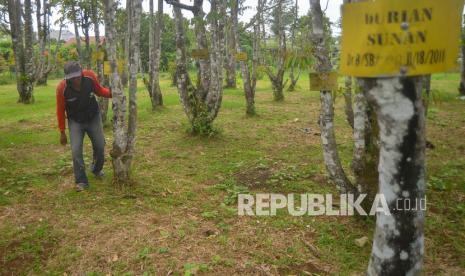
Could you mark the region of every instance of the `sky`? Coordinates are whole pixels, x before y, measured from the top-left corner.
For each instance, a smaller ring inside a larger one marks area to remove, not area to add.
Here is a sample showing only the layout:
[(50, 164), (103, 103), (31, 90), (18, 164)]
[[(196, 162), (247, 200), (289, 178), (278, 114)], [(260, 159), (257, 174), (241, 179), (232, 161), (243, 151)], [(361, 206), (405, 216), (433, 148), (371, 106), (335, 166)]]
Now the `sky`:
[[(333, 23), (337, 22), (340, 16), (340, 5), (342, 4), (342, 0), (320, 0), (321, 6), (323, 10), (327, 5), (326, 14), (330, 19)], [(246, 0), (246, 5), (252, 7), (246, 10), (244, 14), (240, 17), (240, 21), (246, 21), (250, 20), (256, 12), (256, 7), (257, 1), (253, 0)], [(299, 8), (299, 15), (305, 15), (309, 10), (309, 0), (297, 0)], [(172, 12), (171, 5), (164, 3), (164, 13), (168, 14), (172, 16)], [(147, 13), (149, 10), (149, 0), (143, 0), (143, 10)], [(52, 17), (52, 22), (58, 21), (59, 15), (55, 12)], [(189, 18), (192, 17), (191, 12), (187, 11), (183, 11), (184, 16)], [(204, 11), (209, 11), (209, 4), (206, 0), (204, 6)], [(192, 4), (192, 0), (181, 0), (182, 3), (188, 4)], [(71, 25), (67, 25), (67, 30), (74, 33), (73, 29)], [(340, 30), (336, 28), (332, 28), (335, 34), (339, 34)], [(100, 26), (100, 30), (103, 35), (104, 33), (104, 27)], [(155, 11), (157, 8), (156, 0), (154, 0), (154, 5)], [(58, 26), (54, 26), (53, 29), (58, 29)], [(123, 0), (123, 7), (125, 4), (125, 0)]]

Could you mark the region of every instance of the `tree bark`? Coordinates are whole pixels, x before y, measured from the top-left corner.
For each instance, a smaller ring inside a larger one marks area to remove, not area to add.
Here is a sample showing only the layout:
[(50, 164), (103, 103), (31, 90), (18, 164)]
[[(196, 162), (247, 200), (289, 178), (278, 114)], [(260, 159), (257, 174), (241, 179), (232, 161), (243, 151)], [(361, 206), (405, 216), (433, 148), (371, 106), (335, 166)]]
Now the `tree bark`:
[[(401, 77), (361, 79), (363, 92), (370, 108), (376, 112), (377, 124), (371, 123), (366, 124), (366, 118), (373, 119), (375, 115), (360, 110), (365, 107), (356, 99), (354, 132), (365, 125), (375, 125), (379, 127), (380, 148), (378, 169), (379, 193), (384, 195), (389, 208), (390, 214), (382, 212), (377, 213), (375, 231), (371, 256), (366, 275), (421, 275), (422, 263), (424, 251), (424, 243), (425, 191), (425, 112), (424, 103), (421, 96), (424, 77)], [(364, 168), (364, 173), (369, 174), (374, 168)], [(410, 210), (400, 210), (407, 202)], [(361, 132), (358, 136), (358, 141), (363, 141)], [(356, 148), (362, 148), (367, 146), (358, 146), (356, 141)], [(369, 114), (363, 121), (364, 114)], [(371, 139), (375, 138), (372, 131)]]
[[(360, 79), (356, 79), (355, 85), (355, 89), (352, 89), (352, 78), (348, 76), (345, 79), (345, 90), (344, 94), (345, 100), (345, 111), (347, 120), (353, 129), (354, 139), (354, 148), (352, 164), (352, 170), (355, 177), (355, 183), (359, 192), (367, 195), (362, 206), (370, 209), (378, 191), (377, 181), (378, 179), (377, 165), (379, 157), (379, 142), (377, 137), (378, 129), (375, 112), (372, 107), (368, 105), (364, 92), (369, 90), (369, 84)], [(352, 90), (356, 91), (354, 103), (352, 105)], [(344, 3), (357, 2), (354, 0), (344, 0)]]
[(161, 90), (159, 82), (159, 72), (161, 53), (161, 34), (163, 26), (163, 0), (158, 0), (158, 9), (156, 17), (156, 24), (155, 22), (155, 18), (153, 10), (153, 0), (150, 0), (150, 27), (151, 25), (149, 36), (149, 83), (148, 87), (151, 97), (152, 109), (155, 110), (159, 107), (163, 105), (163, 99)]
[(128, 126), (126, 131), (125, 117), (126, 109), (126, 98), (124, 95), (121, 80), (118, 71), (118, 63), (116, 47), (116, 31), (115, 20), (117, 4), (112, 0), (105, 0), (105, 27), (107, 51), (112, 72), (110, 80), (110, 86), (112, 90), (113, 101), (113, 132), (114, 136), (113, 147), (111, 151), (113, 169), (114, 171), (114, 182), (120, 185), (128, 183), (130, 175), (130, 168), (134, 153), (137, 112), (136, 98), (137, 84), (137, 74), (139, 58), (140, 17), (141, 11), (141, 0), (133, 1), (127, 1), (127, 7), (130, 12), (128, 15), (128, 23), (130, 32), (131, 51), (129, 62), (130, 68), (129, 111)]
[(465, 16), (461, 34), (461, 49), (462, 59), (461, 74), (461, 78), (459, 86), (459, 94), (463, 96), (465, 96)]
[(345, 88), (344, 92), (345, 106), (345, 112), (347, 121), (353, 130), (354, 128), (354, 114), (352, 98), (352, 77), (348, 76), (346, 77), (345, 78)]
[[(243, 86), (246, 103), (246, 116), (252, 116), (256, 115), (255, 106), (255, 99), (256, 75), (256, 69), (258, 65), (258, 49), (259, 45), (258, 36), (259, 34), (256, 28), (258, 25), (256, 22), (254, 26), (253, 43), (252, 72), (250, 72), (248, 61), (240, 61), (241, 73), (243, 81)], [(238, 37), (239, 30), (238, 21), (239, 4), (239, 0), (232, 0), (231, 7), (231, 23), (232, 33)], [(239, 39), (235, 39), (235, 49), (237, 49), (237, 52), (242, 52), (241, 47)]]
[(81, 46), (81, 41), (80, 37), (78, 21), (76, 8), (74, 2), (71, 6), (72, 17), (74, 30), (76, 43), (76, 48), (79, 58), (80, 64), (83, 65), (84, 65), (84, 58)]
[[(100, 44), (101, 44), (100, 34), (99, 27), (100, 20), (98, 11), (100, 7), (99, 6), (100, 4), (98, 0), (92, 0), (92, 6), (91, 4), (92, 14), (92, 21), (94, 30), (95, 40), (95, 47), (97, 54), (103, 51)], [(99, 100), (100, 113), (103, 126), (107, 121), (108, 108), (109, 104), (109, 98), (100, 97)], [(105, 83), (105, 78), (103, 70), (103, 62), (100, 58), (96, 58), (97, 74), (101, 82)]]
[(286, 37), (284, 28), (283, 17), (283, 0), (277, 0), (277, 4), (275, 8), (275, 19), (277, 27), (278, 48), (276, 70), (275, 74), (269, 66), (266, 66), (266, 72), (269, 78), (272, 83), (274, 100), (277, 101), (284, 101), (284, 95), (283, 91), (285, 86), (284, 80), (286, 48)]
[[(299, 1), (295, 0), (295, 4), (293, 12), (294, 20), (291, 26), (291, 49), (292, 53), (295, 53), (295, 47), (296, 35), (295, 35), (298, 22), (298, 2)], [(290, 69), (289, 77), (290, 79), (290, 84), (287, 90), (288, 91), (290, 92), (295, 91), (295, 88), (300, 77), (300, 71), (301, 73), (300, 66), (299, 67), (299, 71), (297, 75), (295, 75), (295, 62), (291, 62)]]
[(431, 92), (431, 75), (425, 75), (423, 79), (423, 87), (425, 92), (423, 100), (424, 101), (425, 111), (425, 115), (427, 118)]
[(89, 17), (90, 17), (88, 7), (85, 7), (81, 9), (82, 15), (81, 21), (82, 20), (81, 24), (84, 36), (85, 47), (84, 62), (86, 63), (82, 64), (88, 69), (91, 69), (92, 67), (91, 55), (90, 36), (90, 25), (91, 23)]
[(227, 59), (226, 68), (226, 88), (237, 88), (236, 79), (236, 61), (235, 54), (238, 49), (237, 46), (236, 40), (238, 40), (238, 29), (233, 25), (235, 24), (234, 13), (238, 12), (238, 4), (239, 6), (238, 0), (232, 0), (231, 5), (231, 16), (229, 17), (229, 21), (227, 25), (227, 50), (226, 61)]
[[(8, 7), (11, 33), (13, 48), (15, 59), (17, 88), (19, 95), (18, 102), (26, 104), (33, 103), (34, 101), (33, 91), (34, 73), (33, 50), (32, 8), (31, 0), (24, 0), (24, 13), (22, 11), (21, 1), (17, 0), (8, 0)], [(24, 15), (24, 27), (22, 23), (22, 14)]]
[[(378, 182), (378, 176), (377, 167), (379, 156), (379, 148), (376, 136), (378, 129), (374, 112), (367, 102), (365, 95), (362, 92), (355, 95), (354, 108), (354, 125), (353, 129), (354, 141), (354, 148), (352, 164), (352, 169), (355, 177), (355, 181), (359, 192), (367, 195), (363, 205), (366, 208), (371, 208), (373, 202), (378, 191), (377, 180)], [(362, 83), (361, 87), (366, 88), (366, 85)]]
[[(332, 92), (330, 91), (320, 91), (321, 112), (319, 121), (320, 121), (321, 136), (323, 148), (323, 152), (326, 168), (328, 172), (330, 180), (335, 184), (342, 193), (351, 193), (358, 194), (357, 190), (348, 179), (342, 167), (338, 152), (334, 131), (334, 112)], [(322, 12), (319, 0), (310, 0), (311, 11), (312, 15), (312, 37), (314, 49), (314, 55), (316, 60), (315, 69), (317, 73), (330, 72), (332, 69), (329, 52), (325, 44), (325, 38), (323, 22), (323, 12)]]
[[(208, 46), (207, 34), (204, 21), (204, 14), (202, 8), (203, 0), (195, 0), (193, 6), (188, 6), (180, 3), (176, 0), (166, 0), (166, 2), (172, 5), (174, 10), (176, 27), (176, 46), (177, 50), (176, 63), (177, 85), (183, 107), (192, 127), (193, 134), (209, 135), (213, 133), (212, 124), (218, 113), (221, 105), (223, 93), (223, 64), (224, 40), (224, 22), (226, 14), (224, 1), (215, 0), (211, 1), (211, 9), (209, 19), (211, 34), (211, 47)], [(192, 11), (194, 15), (195, 33), (198, 48), (209, 50), (209, 58), (197, 61), (198, 73), (196, 88), (192, 83), (187, 70), (186, 61), (187, 57), (186, 53), (184, 23), (181, 8)]]
[[(379, 167), (379, 190), (385, 197), (392, 215), (387, 215), (382, 212), (378, 213), (371, 257), (367, 275), (420, 275), (421, 271), (424, 248), (424, 235), (423, 231), (425, 211), (417, 205), (425, 198), (425, 123), (424, 108), (421, 96), (421, 77), (395, 77), (393, 78), (373, 79), (367, 80), (372, 88), (366, 92), (367, 99), (376, 112), (380, 131), (380, 139), (381, 145)], [(399, 200), (409, 202), (418, 208), (414, 210), (396, 210)]]
[[(55, 67), (56, 59), (52, 64), (51, 57), (50, 32), (50, 24), (51, 4), (44, 0), (43, 3), (43, 22), (39, 24), (40, 20), (40, 13), (38, 13), (37, 18), (38, 29), (39, 47), (39, 62), (35, 69), (36, 73), (35, 80), (36, 78), (36, 85), (47, 85), (48, 76), (52, 71)], [(40, 0), (37, 0), (37, 10), (40, 10), (41, 8)], [(45, 49), (48, 44), (48, 50)], [(59, 47), (58, 43), (56, 51)]]

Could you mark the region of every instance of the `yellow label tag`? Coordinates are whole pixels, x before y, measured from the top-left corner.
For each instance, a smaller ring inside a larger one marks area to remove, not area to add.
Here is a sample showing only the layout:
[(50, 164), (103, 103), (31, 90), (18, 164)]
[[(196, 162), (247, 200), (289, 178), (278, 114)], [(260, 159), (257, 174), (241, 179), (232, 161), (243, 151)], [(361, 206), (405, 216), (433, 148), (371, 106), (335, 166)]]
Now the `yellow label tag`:
[[(103, 66), (104, 71), (104, 75), (110, 75), (112, 73), (111, 68), (110, 61), (104, 61)], [(117, 65), (118, 69), (118, 73), (121, 74), (124, 72), (125, 61), (123, 60), (118, 60), (118, 64)]]
[(246, 52), (237, 52), (235, 55), (235, 59), (238, 61), (247, 61), (248, 57)]
[(461, 21), (464, 0), (412, 0), (408, 1), (400, 0), (379, 0), (375, 1), (351, 3), (342, 6), (342, 49), (340, 70), (342, 74), (360, 77), (370, 77), (393, 76), (401, 74), (410, 75), (420, 75), (451, 70), (455, 68), (458, 56)]
[(103, 60), (104, 58), (104, 52), (102, 51), (98, 51), (100, 52), (92, 52), (92, 59), (95, 63), (98, 60)]
[(122, 74), (124, 71), (125, 64), (125, 60), (121, 59), (117, 61), (119, 62), (118, 63), (117, 65), (119, 74)]
[(193, 50), (192, 51), (191, 56), (195, 59), (208, 59), (209, 55), (208, 49), (195, 49)]
[(111, 73), (111, 69), (110, 62), (108, 61), (104, 61), (103, 67), (104, 75), (110, 75)]
[(327, 72), (325, 73), (310, 73), (310, 90), (313, 91), (334, 91), (338, 89), (338, 84), (337, 80), (339, 75), (335, 72)]

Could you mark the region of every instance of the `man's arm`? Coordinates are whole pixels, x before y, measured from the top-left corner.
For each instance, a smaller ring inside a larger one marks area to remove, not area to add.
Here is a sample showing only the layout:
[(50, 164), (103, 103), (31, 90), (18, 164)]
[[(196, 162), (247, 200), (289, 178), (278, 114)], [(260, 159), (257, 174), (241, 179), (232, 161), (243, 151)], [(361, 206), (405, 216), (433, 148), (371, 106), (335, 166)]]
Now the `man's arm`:
[(67, 143), (67, 138), (65, 132), (65, 103), (64, 94), (65, 82), (63, 81), (57, 86), (56, 95), (56, 110), (58, 125), (58, 127), (60, 131), (60, 141), (61, 145), (66, 145)]
[(90, 70), (83, 70), (83, 75), (92, 79), (94, 83), (94, 91), (96, 95), (107, 98), (111, 98), (112, 97), (111, 90), (102, 86), (101, 85), (98, 80), (94, 72)]
[(58, 127), (61, 133), (65, 131), (65, 106), (64, 91), (65, 85), (64, 81), (61, 81), (57, 87), (56, 92), (56, 112), (58, 124)]

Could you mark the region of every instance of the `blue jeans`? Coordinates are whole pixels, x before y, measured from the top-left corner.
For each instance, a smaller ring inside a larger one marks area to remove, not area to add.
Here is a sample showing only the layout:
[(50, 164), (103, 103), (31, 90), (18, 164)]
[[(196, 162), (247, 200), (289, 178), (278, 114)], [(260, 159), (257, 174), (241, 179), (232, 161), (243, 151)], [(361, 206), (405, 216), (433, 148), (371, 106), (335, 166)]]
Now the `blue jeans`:
[(83, 123), (78, 123), (72, 119), (68, 119), (68, 124), (71, 148), (72, 152), (73, 166), (74, 175), (76, 183), (83, 183), (88, 184), (88, 179), (85, 170), (85, 165), (83, 157), (83, 146), (84, 134), (87, 134), (91, 141), (93, 150), (93, 154), (92, 173), (97, 174), (102, 170), (104, 162), (104, 149), (105, 143), (102, 123), (100, 113), (97, 113), (91, 121)]

